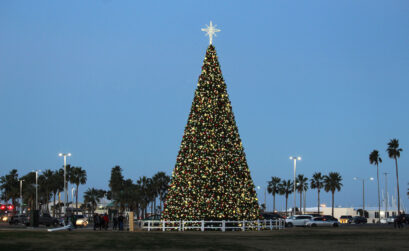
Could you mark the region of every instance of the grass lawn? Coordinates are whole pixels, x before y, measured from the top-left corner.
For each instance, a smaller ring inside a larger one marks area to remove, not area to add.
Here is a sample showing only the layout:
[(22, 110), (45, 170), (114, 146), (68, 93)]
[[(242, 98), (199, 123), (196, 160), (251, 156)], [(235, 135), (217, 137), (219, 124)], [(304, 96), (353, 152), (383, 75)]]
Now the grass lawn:
[(85, 230), (54, 232), (18, 230), (0, 230), (0, 250), (102, 250), (144, 250), (148, 249), (189, 250), (195, 249), (200, 250), (269, 250), (273, 249), (292, 250), (409, 250), (409, 228), (399, 230), (391, 229), (365, 228), (341, 228), (336, 229), (326, 228), (309, 229), (299, 228), (276, 231), (250, 232), (164, 232), (112, 232)]

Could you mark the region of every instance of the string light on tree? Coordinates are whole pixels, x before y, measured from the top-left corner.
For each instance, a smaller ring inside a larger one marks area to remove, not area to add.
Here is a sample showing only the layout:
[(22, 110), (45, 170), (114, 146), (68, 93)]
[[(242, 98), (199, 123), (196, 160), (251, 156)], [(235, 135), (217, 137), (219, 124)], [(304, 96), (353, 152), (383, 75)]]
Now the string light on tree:
[(210, 38), (210, 44), (207, 50), (185, 130), (180, 147), (167, 196), (164, 205), (162, 219), (167, 220), (256, 220), (259, 216), (259, 207), (254, 184), (251, 178), (242, 143), (240, 138), (224, 80), (222, 75), (215, 48), (212, 44), (212, 36), (219, 31), (210, 21), (210, 26), (204, 30)]

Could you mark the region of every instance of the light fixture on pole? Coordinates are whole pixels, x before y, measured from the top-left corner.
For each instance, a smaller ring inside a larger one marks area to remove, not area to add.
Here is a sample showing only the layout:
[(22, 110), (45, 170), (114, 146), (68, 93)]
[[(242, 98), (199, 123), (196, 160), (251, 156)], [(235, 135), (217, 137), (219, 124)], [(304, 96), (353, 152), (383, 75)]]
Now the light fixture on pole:
[[(365, 187), (364, 189), (365, 185), (365, 178), (355, 177), (352, 179), (357, 180), (361, 180), (362, 182), (362, 187), (363, 203), (363, 207), (362, 216), (365, 217)], [(368, 180), (373, 181), (374, 179), (375, 178), (372, 177), (368, 178)]]
[(22, 188), (22, 182), (25, 180), (21, 179), (19, 180), (20, 184), (20, 214), (24, 213), (23, 212), (23, 203)]
[(66, 177), (67, 173), (66, 168), (66, 159), (67, 155), (69, 158), (71, 155), (71, 153), (58, 153), (59, 156), (64, 158), (64, 208), (63, 213), (66, 214), (67, 208), (68, 195), (67, 192), (67, 182)]
[(294, 198), (293, 215), (297, 214), (296, 213), (296, 162), (297, 160), (301, 160), (301, 157), (299, 156), (296, 157), (290, 156), (289, 159), (294, 161)]

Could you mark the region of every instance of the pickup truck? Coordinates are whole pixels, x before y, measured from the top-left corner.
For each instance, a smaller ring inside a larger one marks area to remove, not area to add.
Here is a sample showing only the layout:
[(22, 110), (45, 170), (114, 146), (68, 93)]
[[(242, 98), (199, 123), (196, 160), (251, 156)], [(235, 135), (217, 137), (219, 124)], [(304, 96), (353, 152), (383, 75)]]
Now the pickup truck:
[[(39, 219), (39, 225), (44, 225), (48, 227), (49, 226), (54, 225), (54, 226), (58, 224), (58, 220), (52, 217), (51, 216), (51, 215), (47, 213), (42, 213), (44, 214), (40, 214)], [(28, 226), (30, 226), (30, 216), (28, 216), (25, 221), (25, 225)]]

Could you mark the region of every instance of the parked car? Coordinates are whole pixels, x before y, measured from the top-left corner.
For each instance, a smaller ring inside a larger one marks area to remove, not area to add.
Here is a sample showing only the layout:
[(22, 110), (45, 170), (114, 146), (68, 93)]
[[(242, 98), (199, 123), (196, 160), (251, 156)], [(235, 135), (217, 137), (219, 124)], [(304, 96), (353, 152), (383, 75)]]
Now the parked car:
[(340, 223), (345, 224), (350, 224), (352, 222), (352, 218), (354, 218), (350, 215), (342, 215), (340, 218)]
[(330, 215), (323, 215), (325, 216), (321, 216), (326, 220), (333, 221), (337, 221), (338, 223), (338, 219)]
[(285, 222), (287, 227), (299, 226), (303, 226), (305, 227), (307, 222), (308, 222), (314, 217), (310, 215), (294, 215), (296, 216), (292, 216), (286, 219)]
[(320, 227), (325, 226), (338, 227), (339, 225), (339, 224), (338, 220), (329, 219), (331, 220), (329, 220), (323, 217), (315, 217), (306, 223), (306, 226), (311, 227)]
[(386, 220), (388, 224), (394, 224), (394, 222), (397, 216), (391, 216), (386, 219)]
[(355, 216), (351, 219), (351, 223), (358, 224), (365, 224), (367, 223), (367, 219), (365, 217), (359, 216)]
[(88, 220), (85, 216), (84, 218), (84, 215), (77, 215), (76, 218), (76, 226), (85, 227), (89, 224)]
[[(44, 225), (48, 227), (49, 226), (54, 225), (54, 226), (59, 224), (59, 223), (58, 219), (51, 217), (51, 215), (47, 213), (42, 213), (44, 214), (40, 214), (39, 219), (39, 225)], [(30, 226), (30, 217), (32, 216), (27, 216), (24, 223), (26, 226)]]
[(16, 224), (14, 225), (20, 224), (24, 224), (26, 220), (27, 216), (28, 215), (22, 214), (18, 214), (20, 215), (11, 216), (9, 219), (9, 224), (11, 225)]

